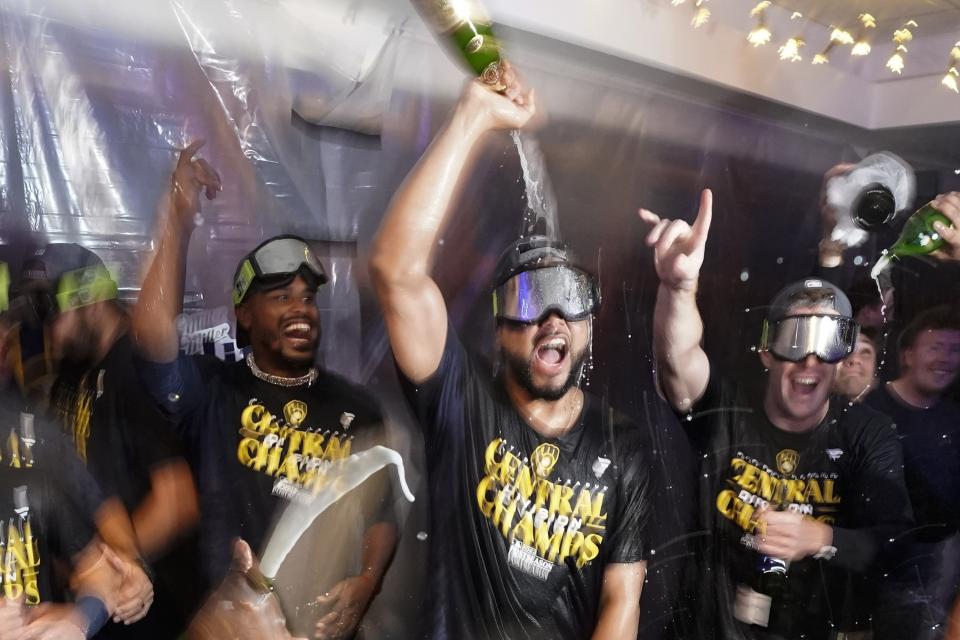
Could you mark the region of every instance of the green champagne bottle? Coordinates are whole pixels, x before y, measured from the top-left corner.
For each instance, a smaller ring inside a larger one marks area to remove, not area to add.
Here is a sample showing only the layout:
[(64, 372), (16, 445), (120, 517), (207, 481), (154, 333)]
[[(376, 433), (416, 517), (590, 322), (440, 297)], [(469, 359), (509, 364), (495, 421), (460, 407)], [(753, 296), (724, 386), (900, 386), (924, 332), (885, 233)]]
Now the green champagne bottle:
[(904, 226), (898, 239), (880, 258), (871, 272), (871, 276), (875, 278), (891, 263), (894, 258), (901, 259), (908, 256), (919, 256), (929, 254), (941, 248), (946, 243), (933, 226), (938, 221), (947, 226), (951, 226), (951, 220), (929, 203), (910, 216)]
[(414, 6), (439, 39), (445, 42), (455, 55), (483, 82), (494, 90), (501, 91), (505, 88), (502, 81), (501, 47), (493, 29), (493, 24), (488, 13), (478, 0), (411, 0)]

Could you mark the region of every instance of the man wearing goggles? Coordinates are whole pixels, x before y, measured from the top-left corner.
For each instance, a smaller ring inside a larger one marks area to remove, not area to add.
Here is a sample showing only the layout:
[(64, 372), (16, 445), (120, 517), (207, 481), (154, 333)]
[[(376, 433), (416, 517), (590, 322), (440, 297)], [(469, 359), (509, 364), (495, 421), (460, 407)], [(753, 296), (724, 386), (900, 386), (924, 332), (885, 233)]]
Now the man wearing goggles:
[[(839, 363), (853, 351), (859, 333), (846, 295), (827, 281), (807, 278), (778, 292), (769, 307), (758, 351), (767, 375), (762, 397), (752, 397), (716, 371), (702, 346), (704, 325), (695, 299), (712, 213), (712, 193), (705, 189), (695, 223), (663, 219), (643, 209), (639, 215), (651, 227), (646, 243), (654, 249), (654, 260), (660, 283), (654, 317), (654, 345), (659, 386), (674, 409), (688, 418), (683, 421), (701, 459), (701, 526), (714, 532), (699, 562), (705, 570), (700, 584), (703, 603), (714, 603), (715, 619), (705, 619), (704, 637), (763, 639), (802, 637), (827, 639), (835, 630), (855, 628), (857, 622), (841, 618), (842, 588), (851, 578), (848, 572), (862, 574), (871, 569), (878, 550), (910, 524), (910, 509), (903, 478), (900, 448), (888, 418), (870, 409), (830, 394)], [(769, 587), (777, 568), (788, 576), (780, 589)]]
[[(637, 634), (650, 509), (649, 466), (637, 427), (578, 387), (591, 343), (591, 323), (600, 301), (594, 277), (572, 264), (564, 248), (544, 236), (525, 237), (511, 245), (496, 264), (491, 298), (496, 326), (495, 375), (487, 363), (467, 351), (448, 319), (446, 304), (431, 274), (431, 255), (450, 212), (457, 183), (466, 176), (469, 158), (489, 131), (523, 128), (534, 113), (532, 94), (523, 94), (512, 71), (505, 73), (506, 95), (498, 95), (475, 83), (469, 84), (449, 121), (395, 195), (372, 248), (371, 273), (402, 382), (425, 435), (432, 517), (431, 575), (425, 600), (430, 611), (422, 635), (432, 638), (634, 638)], [(585, 513), (589, 503), (603, 505), (603, 523)]]
[[(565, 248), (552, 242), (544, 236), (532, 236), (519, 240), (504, 252), (495, 270), (492, 298), (495, 317), (500, 328), (499, 337), (502, 363), (508, 367), (513, 377), (531, 396), (554, 400), (562, 399), (580, 380), (590, 344), (590, 324), (600, 302), (599, 290), (590, 274), (569, 264)], [(535, 335), (533, 351), (523, 348), (530, 340), (530, 334)], [(569, 334), (551, 327), (559, 325), (569, 328)]]
[[(177, 320), (182, 308), (187, 249), (203, 191), (211, 201), (221, 189), (220, 177), (205, 160), (194, 157), (203, 142), (195, 142), (181, 152), (173, 177), (168, 211), (159, 229), (158, 248), (143, 285), (132, 319), (143, 363), (141, 374), (147, 381), (154, 402), (170, 415), (191, 452), (191, 463), (199, 482), (201, 510), (201, 564), (208, 588), (221, 583), (230, 566), (235, 538), (241, 537), (255, 553), (262, 553), (272, 523), (289, 502), (308, 502), (331, 482), (326, 475), (332, 464), (383, 441), (382, 418), (376, 402), (365, 390), (315, 365), (321, 330), (316, 292), (329, 278), (307, 241), (287, 234), (268, 239), (242, 258), (234, 273), (232, 292), (239, 345), (250, 347), (243, 362), (224, 363), (211, 356), (187, 356), (178, 352)], [(397, 527), (384, 471), (344, 498), (304, 539), (317, 540), (319, 530), (331, 548), (317, 549), (304, 542), (295, 548), (297, 561), (283, 564), (276, 579), (289, 587), (283, 592), (287, 629), (324, 640), (352, 637), (381, 583), (397, 542)], [(340, 530), (347, 539), (340, 549), (333, 541)], [(213, 615), (228, 615), (212, 600)], [(342, 524), (362, 520), (361, 530)]]

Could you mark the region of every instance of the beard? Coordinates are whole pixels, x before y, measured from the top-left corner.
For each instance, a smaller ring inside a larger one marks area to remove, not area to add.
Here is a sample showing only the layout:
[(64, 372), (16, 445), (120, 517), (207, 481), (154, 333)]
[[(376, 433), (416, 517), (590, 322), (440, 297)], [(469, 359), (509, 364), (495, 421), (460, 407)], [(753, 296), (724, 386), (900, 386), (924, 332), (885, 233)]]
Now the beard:
[(571, 361), (570, 371), (566, 379), (560, 386), (552, 387), (541, 385), (537, 385), (533, 377), (532, 362), (533, 354), (529, 361), (501, 350), (501, 356), (507, 368), (512, 374), (517, 383), (533, 398), (554, 401), (561, 399), (570, 389), (578, 383), (583, 368), (587, 353), (585, 349), (578, 354), (569, 354)]
[(58, 356), (64, 362), (76, 367), (85, 369), (90, 368), (97, 364), (97, 354), (94, 347), (98, 342), (100, 336), (98, 331), (85, 322), (81, 322), (75, 329), (70, 337), (60, 345)]

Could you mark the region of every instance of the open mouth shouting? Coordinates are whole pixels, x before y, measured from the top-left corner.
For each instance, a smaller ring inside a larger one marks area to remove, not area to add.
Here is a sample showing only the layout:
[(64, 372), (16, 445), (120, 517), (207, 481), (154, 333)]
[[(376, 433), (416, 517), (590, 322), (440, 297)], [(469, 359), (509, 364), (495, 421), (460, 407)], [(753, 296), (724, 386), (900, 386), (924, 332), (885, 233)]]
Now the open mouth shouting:
[(789, 377), (790, 389), (797, 398), (810, 398), (815, 394), (822, 380), (819, 376), (807, 374), (800, 374)]
[(564, 336), (555, 334), (544, 337), (537, 342), (533, 360), (533, 369), (544, 376), (554, 376), (561, 373), (568, 359), (569, 349), (568, 339)]

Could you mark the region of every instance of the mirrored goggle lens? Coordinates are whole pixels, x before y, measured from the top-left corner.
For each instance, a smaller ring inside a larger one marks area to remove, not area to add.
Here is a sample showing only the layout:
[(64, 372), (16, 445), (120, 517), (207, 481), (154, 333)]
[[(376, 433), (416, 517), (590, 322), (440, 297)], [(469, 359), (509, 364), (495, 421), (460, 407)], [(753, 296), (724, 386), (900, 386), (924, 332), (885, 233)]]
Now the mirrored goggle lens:
[(598, 302), (592, 278), (585, 272), (567, 267), (548, 267), (519, 273), (494, 291), (494, 312), (496, 317), (519, 322), (529, 323), (539, 321), (548, 311), (555, 311), (568, 320), (582, 319), (594, 310)]
[(298, 270), (302, 265), (306, 265), (322, 283), (326, 281), (325, 271), (311, 248), (305, 242), (292, 238), (282, 238), (271, 242), (261, 248), (253, 255), (258, 271), (258, 276), (267, 276), (289, 274)]
[(849, 355), (855, 347), (859, 328), (857, 324), (848, 318), (832, 316), (808, 316), (785, 317), (772, 327), (768, 327), (764, 347), (781, 359), (798, 362), (812, 354), (827, 363), (836, 363)]

